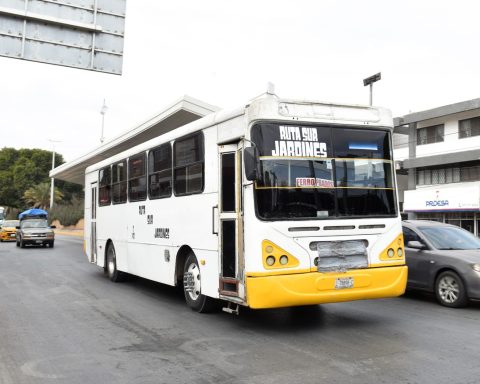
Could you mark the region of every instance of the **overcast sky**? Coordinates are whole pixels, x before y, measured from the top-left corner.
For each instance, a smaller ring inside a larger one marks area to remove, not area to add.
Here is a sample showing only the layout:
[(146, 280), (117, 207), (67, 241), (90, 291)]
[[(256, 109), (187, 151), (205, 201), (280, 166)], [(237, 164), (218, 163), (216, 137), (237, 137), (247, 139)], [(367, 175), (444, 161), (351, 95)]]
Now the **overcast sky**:
[(0, 147), (53, 149), (48, 139), (60, 140), (55, 149), (71, 161), (99, 145), (101, 126), (100, 109), (105, 98), (108, 109), (105, 118), (105, 134), (106, 140), (138, 125), (186, 94), (216, 106), (228, 108), (239, 106), (266, 90), (267, 81), (274, 83), (276, 92), (280, 97), (363, 104), (368, 104), (368, 89), (361, 80), (381, 70), (382, 80), (374, 85), (374, 104), (390, 108), (395, 116), (480, 97), (480, 53), (478, 48), (480, 1), (438, 1), (303, 0), (183, 1), (127, 0), (126, 28), (123, 74), (118, 76), (0, 57)]

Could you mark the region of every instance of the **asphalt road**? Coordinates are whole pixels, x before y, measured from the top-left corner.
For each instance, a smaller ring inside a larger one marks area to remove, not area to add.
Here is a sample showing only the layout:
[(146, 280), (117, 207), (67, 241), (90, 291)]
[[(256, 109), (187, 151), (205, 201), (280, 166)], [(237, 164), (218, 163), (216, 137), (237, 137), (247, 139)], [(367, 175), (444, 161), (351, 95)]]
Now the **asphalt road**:
[(197, 314), (185, 306), (181, 291), (142, 279), (116, 284), (110, 282), (98, 268), (88, 263), (82, 249), (82, 239), (58, 235), (55, 248), (17, 248), (14, 243), (0, 243), (0, 384), (44, 383), (148, 383), (276, 383), (450, 383), (474, 384), (480, 382), (480, 304), (474, 304), (465, 309), (450, 309), (439, 306), (429, 295), (410, 295), (400, 298), (324, 305), (316, 307), (269, 310), (264, 311), (242, 310), (239, 317), (222, 312), (208, 315)]

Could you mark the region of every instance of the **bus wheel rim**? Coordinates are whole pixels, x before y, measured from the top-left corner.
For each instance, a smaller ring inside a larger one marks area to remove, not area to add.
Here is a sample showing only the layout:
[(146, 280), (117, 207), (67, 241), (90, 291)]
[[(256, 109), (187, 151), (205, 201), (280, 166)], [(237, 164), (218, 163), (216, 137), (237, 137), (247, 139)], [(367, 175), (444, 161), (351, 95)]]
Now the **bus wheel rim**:
[(200, 271), (198, 267), (195, 263), (191, 263), (187, 269), (187, 273), (192, 274), (194, 283), (193, 285), (193, 289), (187, 292), (190, 297), (193, 301), (195, 301), (199, 298), (201, 290), (201, 289)]
[(115, 255), (114, 251), (110, 248), (109, 252), (108, 263), (108, 271), (110, 276), (112, 276), (114, 274), (115, 268)]

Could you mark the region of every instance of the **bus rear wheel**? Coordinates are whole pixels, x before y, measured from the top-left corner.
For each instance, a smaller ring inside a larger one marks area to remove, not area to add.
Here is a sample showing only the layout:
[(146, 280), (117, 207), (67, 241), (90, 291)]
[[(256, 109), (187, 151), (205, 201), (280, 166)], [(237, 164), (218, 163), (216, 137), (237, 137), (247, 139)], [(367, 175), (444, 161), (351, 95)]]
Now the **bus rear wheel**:
[(126, 280), (126, 275), (124, 272), (117, 270), (116, 258), (116, 254), (115, 249), (113, 243), (109, 243), (107, 248), (106, 263), (106, 271), (109, 278), (112, 282), (120, 282)]
[(183, 282), (184, 292), (186, 303), (191, 309), (200, 313), (206, 313), (214, 311), (218, 308), (218, 304), (216, 300), (206, 296), (201, 293), (201, 276), (198, 262), (194, 254), (190, 253), (186, 259), (184, 267)]

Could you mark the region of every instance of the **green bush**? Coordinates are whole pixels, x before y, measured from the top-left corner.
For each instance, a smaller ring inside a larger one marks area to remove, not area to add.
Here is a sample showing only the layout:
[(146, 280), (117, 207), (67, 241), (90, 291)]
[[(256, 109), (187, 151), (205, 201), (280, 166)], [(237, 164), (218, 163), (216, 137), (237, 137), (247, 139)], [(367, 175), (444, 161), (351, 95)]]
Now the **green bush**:
[(73, 198), (71, 203), (67, 204), (60, 204), (54, 205), (52, 209), (49, 210), (49, 219), (50, 223), (55, 220), (57, 220), (64, 226), (76, 225), (78, 221), (83, 218), (84, 214), (84, 204), (83, 200)]

